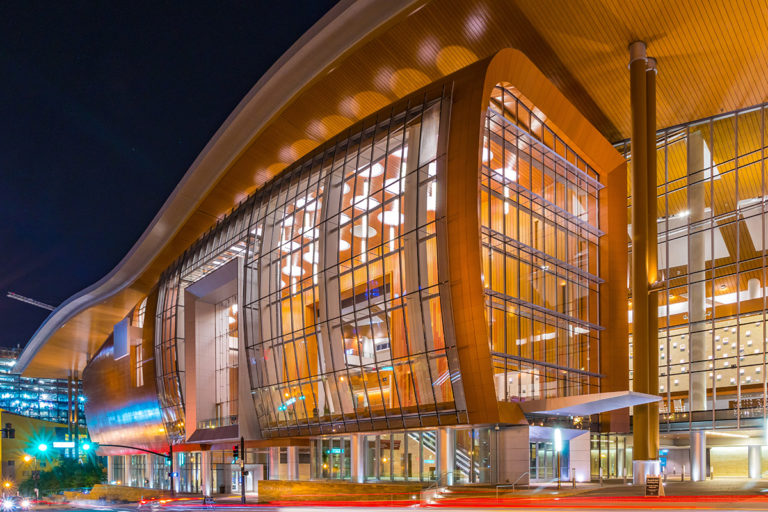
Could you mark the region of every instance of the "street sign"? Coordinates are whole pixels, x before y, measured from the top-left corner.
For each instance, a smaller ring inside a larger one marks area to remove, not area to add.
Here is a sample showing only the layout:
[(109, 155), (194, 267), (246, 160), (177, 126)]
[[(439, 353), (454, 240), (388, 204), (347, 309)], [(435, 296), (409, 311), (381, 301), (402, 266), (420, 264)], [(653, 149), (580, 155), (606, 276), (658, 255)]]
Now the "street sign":
[(54, 441), (53, 443), (53, 447), (55, 448), (64, 449), (69, 448), (73, 448), (76, 446), (75, 445), (74, 441)]

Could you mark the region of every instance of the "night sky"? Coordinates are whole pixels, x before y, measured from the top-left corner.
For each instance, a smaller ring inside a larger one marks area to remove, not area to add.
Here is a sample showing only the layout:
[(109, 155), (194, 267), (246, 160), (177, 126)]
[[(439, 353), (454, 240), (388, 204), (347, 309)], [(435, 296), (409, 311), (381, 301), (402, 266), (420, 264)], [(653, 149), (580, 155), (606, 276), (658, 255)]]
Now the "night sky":
[(0, 2), (0, 346), (24, 346), (49, 312), (5, 297), (9, 290), (55, 306), (107, 274), (135, 243), (206, 143), (261, 75), (336, 2), (315, 0), (178, 2)]

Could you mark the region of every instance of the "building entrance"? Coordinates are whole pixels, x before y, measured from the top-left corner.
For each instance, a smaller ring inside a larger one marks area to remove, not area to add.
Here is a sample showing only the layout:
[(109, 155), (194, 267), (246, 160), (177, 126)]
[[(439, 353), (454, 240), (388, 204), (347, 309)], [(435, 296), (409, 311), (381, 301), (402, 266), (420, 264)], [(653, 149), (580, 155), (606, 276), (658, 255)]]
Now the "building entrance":
[(530, 480), (539, 482), (554, 481), (557, 461), (553, 442), (535, 442), (530, 444)]

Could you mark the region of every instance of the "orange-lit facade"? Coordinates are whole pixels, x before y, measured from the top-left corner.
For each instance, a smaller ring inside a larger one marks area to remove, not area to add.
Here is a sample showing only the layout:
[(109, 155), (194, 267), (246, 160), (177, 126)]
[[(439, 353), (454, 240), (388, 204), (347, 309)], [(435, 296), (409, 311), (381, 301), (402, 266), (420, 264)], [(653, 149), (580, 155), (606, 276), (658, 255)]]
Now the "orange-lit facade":
[[(502, 467), (492, 461), (491, 453), (509, 451), (519, 442), (550, 445), (554, 426), (564, 428), (584, 457), (575, 477), (589, 479), (589, 429), (609, 428), (610, 418), (547, 415), (539, 410), (527, 415), (519, 404), (621, 391), (603, 382), (607, 372), (627, 375), (627, 364), (604, 366), (600, 346), (609, 321), (601, 311), (601, 294), (610, 294), (601, 275), (601, 199), (606, 175), (624, 170), (621, 158), (594, 129), (569, 138), (555, 123), (561, 112), (544, 111), (556, 89), (530, 91), (514, 86), (517, 72), (540, 73), (525, 56), (509, 49), (412, 94), (325, 142), (246, 199), (166, 270), (152, 293), (139, 303), (83, 372), (92, 440), (165, 452), (173, 443), (182, 491), (229, 492), (239, 487), (227, 448), (246, 438), (250, 490), (260, 478), (333, 478), (360, 481), (405, 480), (432, 481), (449, 472), (454, 483), (503, 481), (530, 473), (530, 458)], [(152, 472), (152, 486), (170, 485), (162, 475), (163, 459), (108, 447), (112, 480), (138, 484)], [(552, 457), (534, 456), (534, 480), (553, 477)], [(116, 339), (126, 336), (128, 346), (118, 350)], [(589, 155), (596, 146), (612, 157)], [(537, 413), (538, 427), (528, 427)]]

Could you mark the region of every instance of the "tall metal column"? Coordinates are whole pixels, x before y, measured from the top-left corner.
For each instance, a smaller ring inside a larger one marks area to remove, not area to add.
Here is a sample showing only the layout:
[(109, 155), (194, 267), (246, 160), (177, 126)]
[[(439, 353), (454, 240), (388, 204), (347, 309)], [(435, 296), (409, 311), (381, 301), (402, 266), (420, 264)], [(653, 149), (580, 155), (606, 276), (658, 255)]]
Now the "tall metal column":
[[(648, 359), (650, 351), (649, 347), (648, 318), (647, 241), (647, 163), (646, 72), (647, 62), (646, 47), (643, 42), (636, 41), (630, 45), (630, 81), (632, 125), (631, 140), (632, 170), (632, 208), (631, 212), (632, 228), (632, 272), (631, 281), (632, 287), (633, 331), (633, 388), (635, 392), (648, 393)], [(649, 460), (648, 405), (640, 405), (633, 408), (633, 454), (635, 461)]]
[(365, 438), (364, 434), (354, 433), (351, 436), (350, 450), (351, 449), (350, 457), (351, 467), (351, 481), (357, 483), (364, 483), (365, 479)]
[(288, 446), (287, 449), (287, 479), (292, 481), (299, 480), (299, 467), (298, 446)]
[(200, 466), (201, 476), (201, 484), (203, 496), (210, 496), (213, 494), (212, 479), (212, 454), (209, 446), (208, 449), (201, 451), (201, 462)]
[(695, 430), (690, 433), (690, 457), (691, 479), (693, 481), (701, 481), (706, 479), (707, 468), (706, 465), (706, 435), (705, 431), (699, 430)]
[(448, 427), (440, 427), (438, 430), (438, 460), (439, 468), (438, 477), (440, 485), (453, 485), (454, 481), (455, 442), (455, 432), (454, 428)]
[[(646, 226), (647, 232), (647, 282), (652, 288), (648, 295), (648, 370), (648, 393), (652, 395), (659, 395), (658, 306), (658, 289), (653, 289), (653, 284), (658, 282), (659, 278), (658, 272), (657, 193), (657, 161), (656, 138), (656, 77), (657, 73), (656, 60), (650, 56), (647, 60), (646, 75), (646, 145), (647, 157), (646, 161), (647, 169), (647, 222)], [(659, 402), (648, 403), (648, 425), (649, 459), (658, 460), (659, 440)]]
[(269, 467), (268, 474), (270, 480), (279, 480), (280, 476), (280, 447), (269, 447)]

